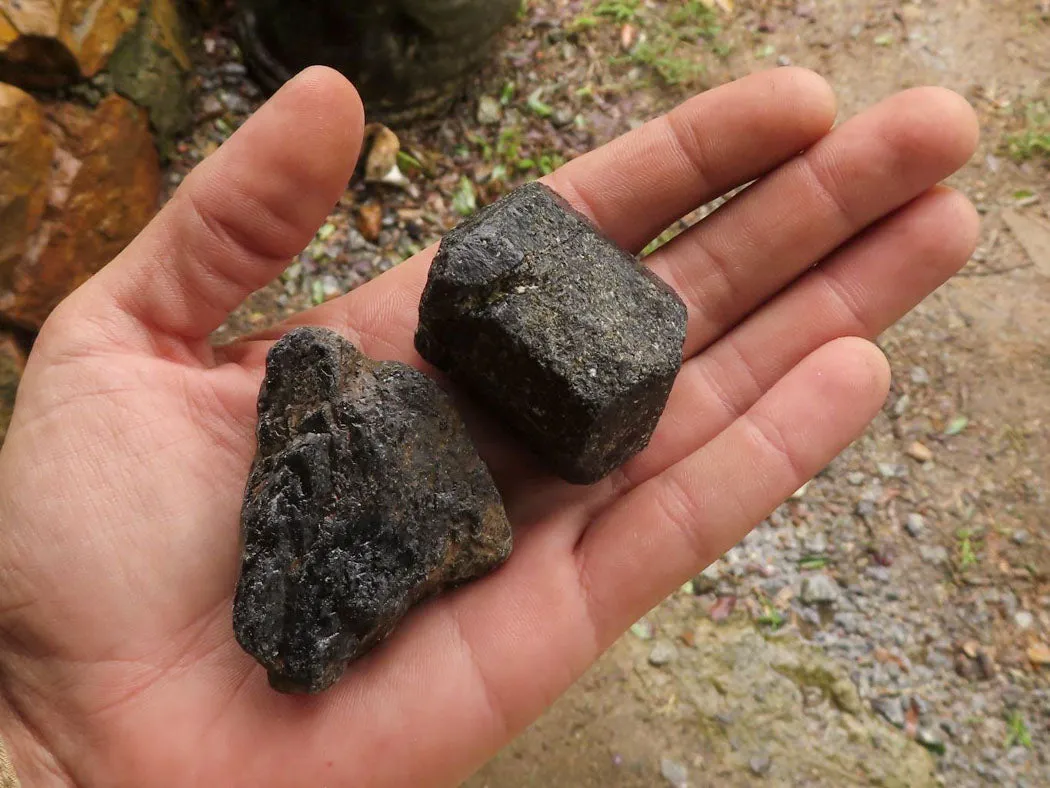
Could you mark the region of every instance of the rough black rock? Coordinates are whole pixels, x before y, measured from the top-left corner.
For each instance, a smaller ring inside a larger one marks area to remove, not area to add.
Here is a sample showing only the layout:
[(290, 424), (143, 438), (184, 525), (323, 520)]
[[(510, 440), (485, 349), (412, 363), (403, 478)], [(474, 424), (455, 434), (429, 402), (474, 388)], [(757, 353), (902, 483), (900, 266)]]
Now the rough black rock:
[(561, 476), (574, 483), (594, 483), (647, 446), (681, 365), (687, 317), (684, 305), (672, 290), (549, 189), (535, 182), (522, 187), (474, 216), (444, 237), (422, 297), (416, 347), (424, 357), (478, 397)]
[(236, 640), (268, 670), (271, 685), (285, 692), (318, 692), (334, 684), (348, 664), (385, 638), (412, 605), (435, 593), (488, 572), (507, 558), (511, 549), (511, 531), (497, 490), (448, 397), (428, 377), (403, 364), (370, 360), (337, 334), (317, 328), (298, 328), (286, 335), (270, 351), (259, 401), (258, 452), (249, 477), (242, 512), (243, 557), (233, 612)]

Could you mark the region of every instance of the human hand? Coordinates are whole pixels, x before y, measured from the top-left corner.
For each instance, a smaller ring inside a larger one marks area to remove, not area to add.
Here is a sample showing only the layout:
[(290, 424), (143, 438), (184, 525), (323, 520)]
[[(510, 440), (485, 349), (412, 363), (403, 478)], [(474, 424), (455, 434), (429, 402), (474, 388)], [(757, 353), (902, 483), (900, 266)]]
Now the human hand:
[[(680, 293), (690, 309), (686, 360), (651, 446), (608, 479), (583, 489), (546, 476), (476, 413), (468, 419), (495, 475), (515, 529), (516, 552), (498, 572), (419, 607), (385, 643), (351, 667), (336, 688), (316, 698), (279, 695), (232, 637), (231, 602), (237, 575), (239, 506), (254, 447), (255, 403), (267, 348), (282, 331), (213, 350), (207, 337), (249, 293), (270, 281), (311, 237), (347, 184), (360, 146), (363, 113), (354, 90), (334, 72), (317, 68), (298, 76), (196, 171), (146, 230), (117, 259), (63, 303), (44, 327), (29, 360), (0, 466), (0, 726), (26, 785), (454, 786), (536, 717), (632, 622), (731, 546), (861, 432), (883, 403), (890, 375), (885, 359), (870, 341), (962, 266), (975, 244), (977, 217), (965, 198), (935, 184), (961, 166), (976, 148), (976, 120), (963, 99), (940, 89), (920, 89), (895, 96), (830, 132), (835, 102), (824, 80), (801, 69), (777, 69), (714, 90), (551, 175), (546, 181), (625, 247), (638, 252), (677, 217), (756, 177), (756, 184), (646, 261)], [(432, 248), (357, 290), (290, 321), (332, 327), (374, 357), (422, 363), (412, 338)]]

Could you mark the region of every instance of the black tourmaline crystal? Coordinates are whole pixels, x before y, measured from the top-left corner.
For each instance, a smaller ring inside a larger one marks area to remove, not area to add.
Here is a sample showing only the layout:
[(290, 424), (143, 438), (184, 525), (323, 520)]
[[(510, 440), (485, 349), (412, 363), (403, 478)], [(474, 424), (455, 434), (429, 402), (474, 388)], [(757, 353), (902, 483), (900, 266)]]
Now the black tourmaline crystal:
[(504, 561), (511, 551), (511, 531), (497, 490), (448, 397), (428, 377), (403, 364), (370, 360), (337, 334), (317, 328), (296, 328), (271, 349), (259, 401), (258, 450), (247, 485), (242, 514), (243, 562), (234, 605), (234, 627), (238, 643), (267, 669), (272, 686), (286, 692), (318, 692), (335, 683), (347, 665), (385, 637), (412, 605), (439, 591), (484, 574)]
[(536, 182), (523, 187), (485, 209), (445, 236), (432, 267), (421, 304), (416, 346), (420, 354), (480, 399), (499, 419), (510, 425), (557, 474), (574, 483), (594, 483), (647, 446), (681, 365), (686, 326), (686, 308), (674, 292), (548, 188)]

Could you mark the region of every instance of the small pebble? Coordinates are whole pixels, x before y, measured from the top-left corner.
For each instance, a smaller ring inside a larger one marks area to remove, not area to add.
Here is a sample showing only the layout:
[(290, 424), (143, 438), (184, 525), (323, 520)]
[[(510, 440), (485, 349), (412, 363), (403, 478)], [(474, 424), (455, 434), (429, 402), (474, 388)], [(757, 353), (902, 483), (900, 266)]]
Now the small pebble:
[(490, 96), (482, 96), (479, 100), (476, 117), (478, 122), (483, 125), (493, 125), (497, 124), (502, 120), (503, 114), (503, 108), (498, 100)]
[(1034, 622), (1034, 618), (1033, 614), (1027, 611), (1017, 611), (1014, 616), (1014, 621), (1017, 627), (1022, 630), (1027, 630), (1033, 627)]
[(688, 784), (688, 772), (685, 766), (674, 760), (667, 757), (662, 757), (660, 764), (660, 768), (661, 774), (668, 783), (676, 788), (687, 788)]
[(828, 545), (827, 538), (823, 532), (818, 532), (807, 538), (804, 543), (804, 548), (808, 553), (816, 555), (822, 555), (827, 552)]
[(806, 576), (802, 581), (800, 597), (803, 603), (811, 605), (835, 603), (839, 598), (840, 592), (837, 583), (826, 574), (820, 573)]
[(928, 372), (924, 367), (918, 366), (912, 368), (910, 374), (910, 378), (913, 384), (918, 385), (925, 385), (929, 383), (930, 379)]
[(880, 476), (884, 478), (897, 478), (905, 476), (907, 472), (906, 466), (893, 463), (884, 463), (880, 462), (877, 467)]
[(898, 728), (903, 728), (905, 724), (905, 715), (900, 698), (894, 697), (885, 697), (872, 700), (872, 707), (874, 711), (888, 722)]
[(862, 486), (868, 477), (862, 472), (857, 471), (847, 474), (847, 482), (853, 486)]
[(911, 398), (909, 394), (905, 394), (899, 398), (894, 405), (893, 412), (895, 416), (900, 417), (906, 413), (911, 403)]
[(648, 657), (649, 664), (655, 667), (661, 667), (670, 663), (677, 657), (677, 652), (674, 646), (666, 641), (660, 640), (655, 643)]
[(1011, 541), (1018, 546), (1026, 544), (1029, 536), (1027, 531), (1023, 529), (1016, 529), (1011, 536)]
[(924, 728), (920, 728), (916, 734), (916, 741), (921, 745), (935, 754), (942, 755), (945, 753), (945, 746), (942, 740), (933, 732)]
[(910, 457), (921, 463), (926, 463), (933, 459), (933, 451), (918, 440), (909, 445), (905, 452)]
[(768, 756), (762, 755), (749, 758), (749, 767), (752, 773), (758, 776), (762, 776), (769, 772), (771, 765), (771, 760)]
[(551, 118), (553, 125), (559, 128), (563, 128), (570, 125), (575, 121), (576, 113), (573, 108), (565, 106), (558, 106), (555, 110)]
[(947, 563), (949, 557), (947, 549), (941, 546), (931, 546), (923, 545), (918, 548), (920, 556), (924, 562), (935, 566), (939, 566)]
[(872, 579), (879, 583), (885, 584), (890, 582), (891, 578), (891, 573), (889, 567), (876, 565), (877, 566), (870, 566), (866, 569), (865, 574)]
[(926, 524), (925, 519), (921, 514), (916, 513), (912, 513), (907, 516), (905, 524), (905, 529), (910, 536), (914, 538), (920, 538), (924, 532)]

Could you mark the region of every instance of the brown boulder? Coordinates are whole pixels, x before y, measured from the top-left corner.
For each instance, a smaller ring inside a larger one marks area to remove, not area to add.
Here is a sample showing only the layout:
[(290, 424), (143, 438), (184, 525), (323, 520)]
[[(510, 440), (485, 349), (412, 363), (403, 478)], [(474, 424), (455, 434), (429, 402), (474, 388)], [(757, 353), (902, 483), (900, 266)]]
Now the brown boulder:
[(3, 443), (11, 418), (18, 386), (24, 366), (25, 360), (22, 350), (13, 336), (7, 333), (0, 333), (0, 446)]
[(30, 89), (63, 86), (108, 72), (102, 83), (149, 110), (151, 122), (163, 141), (188, 122), (187, 79), (191, 63), (185, 46), (187, 38), (176, 0), (22, 0), (18, 2), (0, 2), (0, 80)]
[(92, 77), (102, 69), (120, 38), (136, 24), (141, 0), (34, 0), (30, 2), (0, 4), (0, 72), (6, 80), (42, 87), (64, 84), (80, 76)]
[[(112, 95), (102, 100), (94, 110), (69, 103), (48, 104), (44, 109), (44, 125), (54, 147), (47, 187), (48, 199), (42, 219), (31, 233), (20, 258), (4, 261), (0, 267), (0, 318), (29, 329), (38, 329), (56, 304), (115, 256), (144, 227), (156, 210), (160, 184), (159, 160), (150, 135), (146, 113), (121, 97)], [(7, 173), (0, 169), (0, 194), (8, 193)]]
[(44, 118), (39, 106), (32, 97), (17, 88), (0, 83), (0, 290), (10, 286), (10, 277), (14, 267), (25, 255), (28, 240), (39, 228), (48, 199), (48, 186), (54, 147), (53, 141), (44, 132)]

